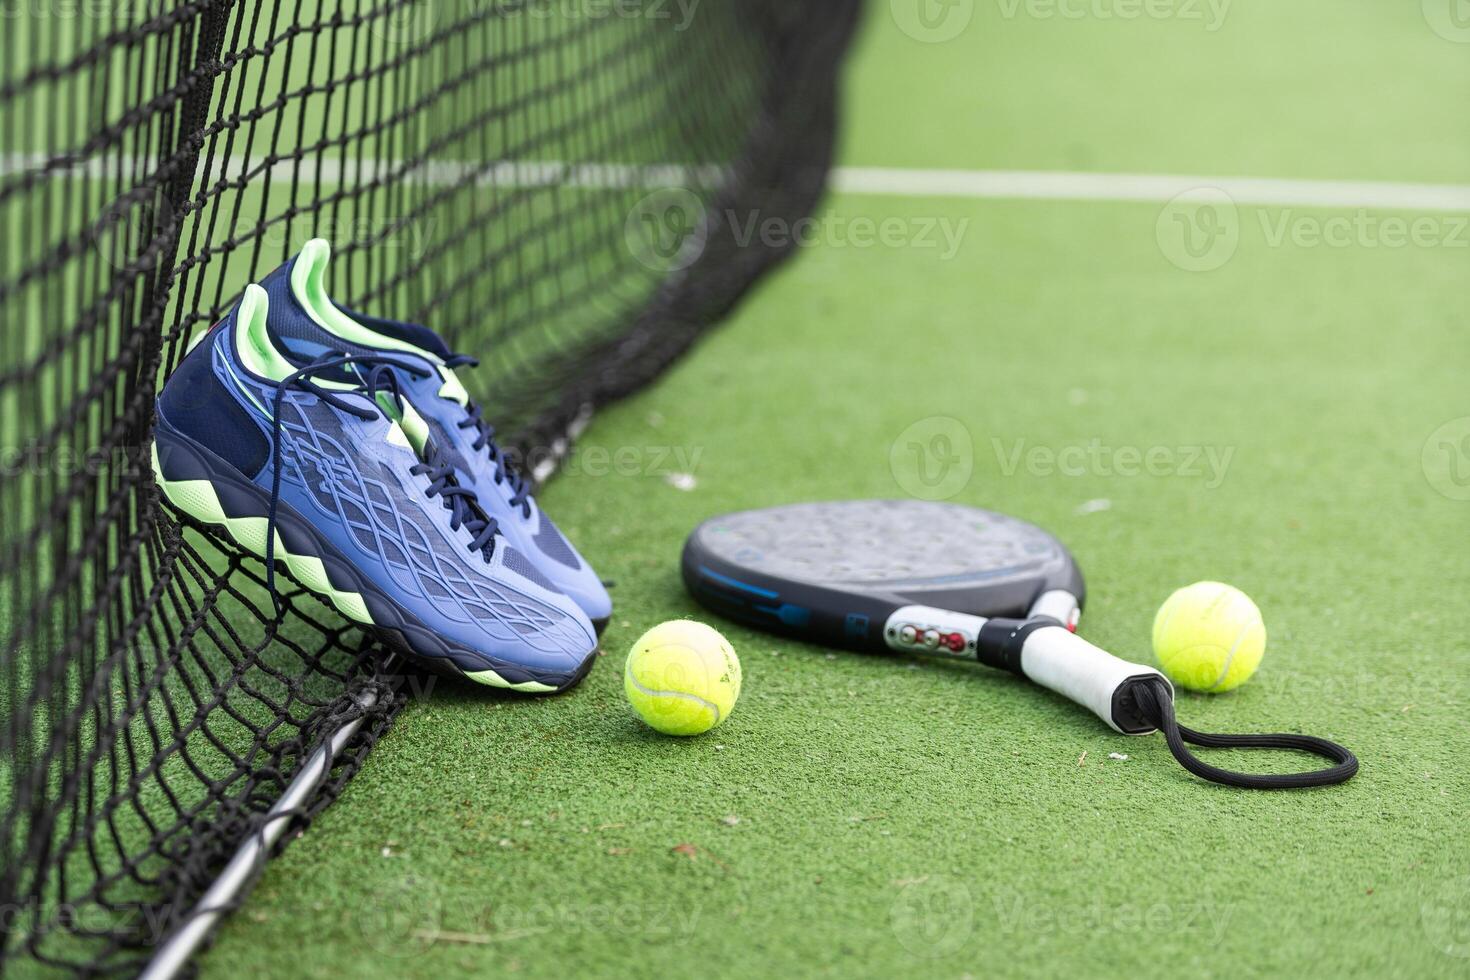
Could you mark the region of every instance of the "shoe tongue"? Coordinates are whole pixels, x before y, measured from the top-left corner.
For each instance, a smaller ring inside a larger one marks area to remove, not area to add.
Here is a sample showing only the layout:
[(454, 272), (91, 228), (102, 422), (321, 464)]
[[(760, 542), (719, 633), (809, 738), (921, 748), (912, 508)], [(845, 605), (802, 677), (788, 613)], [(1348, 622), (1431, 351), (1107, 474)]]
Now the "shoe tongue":
[(303, 336), (298, 332), (293, 332), (288, 324), (272, 323), (270, 330), (271, 337), (282, 354), (298, 366), (304, 366), (333, 352), (350, 355), (367, 355), (375, 353), (369, 349), (327, 337)]
[[(279, 312), (267, 290), (260, 285), (250, 284), (246, 288), (235, 312), (233, 325), (235, 346), (242, 362), (253, 374), (280, 383), (301, 369), (313, 365), (320, 355), (311, 357), (283, 342), (271, 327)], [(316, 368), (306, 375), (310, 382), (331, 389), (340, 397), (361, 398), (364, 403), (373, 403), (363, 388), (363, 378), (352, 363), (338, 366)]]
[(422, 460), (429, 461), (438, 458), (438, 452), (432, 439), (428, 424), (411, 403), (405, 400), (401, 403), (402, 410), (397, 420), (411, 444)]
[(236, 348), (246, 367), (256, 374), (274, 381), (283, 380), (298, 368), (275, 344), (268, 327), (270, 301), (267, 292), (258, 285), (251, 284), (246, 287), (236, 310), (233, 329)]
[[(402, 337), (380, 332), (367, 321), (388, 328), (392, 321), (376, 321), (341, 306), (332, 299), (326, 287), (327, 268), (331, 257), (331, 248), (327, 240), (318, 238), (307, 242), (281, 273), (282, 285), (290, 297), (292, 311), (299, 314), (299, 321), (285, 326), (285, 333), (304, 343), (314, 343), (350, 353), (390, 351), (402, 355), (413, 355), (432, 362), (435, 355)], [(426, 338), (442, 347), (442, 343), (432, 333), (425, 330)]]
[(354, 355), (372, 354), (373, 349), (346, 339), (323, 326), (320, 315), (311, 311), (319, 303), (330, 303), (321, 286), (330, 252), (324, 241), (314, 239), (296, 256), (267, 276), (262, 285), (270, 297), (271, 313), (268, 326), (272, 339), (283, 354), (300, 368), (332, 352)]

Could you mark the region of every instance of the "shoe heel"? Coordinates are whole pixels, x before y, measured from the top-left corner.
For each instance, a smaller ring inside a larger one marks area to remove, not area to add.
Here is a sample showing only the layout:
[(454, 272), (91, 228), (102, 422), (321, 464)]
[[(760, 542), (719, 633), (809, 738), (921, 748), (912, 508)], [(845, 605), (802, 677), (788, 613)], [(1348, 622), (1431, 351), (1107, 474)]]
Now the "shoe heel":
[[(173, 428), (160, 415), (152, 450), (152, 465), (161, 493), (172, 509), (221, 533), (248, 553), (265, 560), (268, 528), (269, 500), (264, 491), (243, 476), (230, 478), (230, 465), (206, 448)], [(284, 502), (278, 506), (273, 555), (292, 579), (327, 601), (347, 618), (366, 625), (377, 625), (361, 592), (338, 588), (328, 576), (322, 548), (306, 533), (290, 533), (295, 545), (289, 547), (281, 532), (283, 527), (305, 525)]]

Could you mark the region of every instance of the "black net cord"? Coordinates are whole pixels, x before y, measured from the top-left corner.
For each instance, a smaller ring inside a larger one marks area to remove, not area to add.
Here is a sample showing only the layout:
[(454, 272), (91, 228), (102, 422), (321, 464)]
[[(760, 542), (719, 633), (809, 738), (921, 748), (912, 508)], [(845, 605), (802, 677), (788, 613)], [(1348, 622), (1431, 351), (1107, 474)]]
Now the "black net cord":
[[(1319, 737), (1289, 733), (1265, 734), (1214, 734), (1198, 732), (1179, 724), (1175, 717), (1172, 693), (1164, 681), (1156, 677), (1134, 681), (1130, 693), (1135, 699), (1144, 718), (1157, 726), (1164, 734), (1171, 752), (1184, 768), (1203, 779), (1233, 787), (1256, 789), (1282, 789), (1324, 786), (1345, 782), (1357, 773), (1360, 764), (1354, 754), (1339, 744)], [(1332, 761), (1333, 765), (1324, 769), (1282, 774), (1254, 774), (1223, 769), (1206, 763), (1189, 751), (1185, 742), (1206, 748), (1246, 748), (1294, 750), (1314, 754)]]
[[(588, 387), (568, 388), (538, 418), (509, 432), (507, 444), (513, 458), (521, 460), (541, 454), (587, 410), (599, 408), (644, 388), (704, 337), (705, 325), (724, 319), (749, 292), (747, 285), (796, 249), (793, 240), (767, 249), (740, 242), (733, 219), (747, 223), (769, 218), (791, 223), (811, 213), (826, 191), (838, 132), (839, 74), (832, 68), (839, 65), (858, 24), (857, 8), (844, 1), (838, 4), (782, 4), (773, 9), (753, 7), (745, 14), (772, 58), (771, 85), (761, 92), (763, 124), (752, 128), (729, 166), (730, 178), (716, 188), (706, 206), (707, 238), (695, 263), (664, 280), (626, 329), (582, 353), (588, 363), (607, 366), (591, 375)], [(533, 380), (509, 377), (503, 389), (510, 400), (530, 398)]]
[[(147, 462), (153, 397), (190, 342), (228, 311), (242, 289), (318, 235), (334, 242), (333, 295), (359, 309), (427, 323), (483, 364), (467, 384), (522, 458), (565, 438), (571, 420), (645, 385), (725, 315), (791, 248), (738, 241), (732, 221), (804, 218), (822, 194), (835, 138), (838, 70), (860, 10), (858, 1), (705, 0), (685, 28), (654, 16), (580, 18), (570, 7), (452, 0), (144, 0), (97, 16), (57, 17), (58, 4), (4, 22), (0, 51), (0, 451), (24, 451), (26, 464), (0, 481), (0, 624), (1, 757), (7, 806), (0, 816), (0, 970), (27, 958), (89, 974), (129, 975), (190, 908), (242, 841), (253, 835), (311, 751), (351, 712), (354, 689), (411, 682), (372, 639), (301, 588), (285, 587), (283, 617), (270, 607), (262, 564), (160, 507)], [(648, 266), (629, 243), (630, 216), (669, 186), (700, 198), (708, 240), (688, 267)], [(302, 826), (339, 794), (407, 699), (377, 703), (320, 791), (291, 820)], [(94, 454), (88, 469), (53, 464), (59, 453)]]
[[(177, 167), (164, 183), (158, 206), (149, 209), (146, 236), (152, 257), (148, 274), (142, 277), (142, 301), (145, 307), (164, 313), (186, 207), (191, 196), (200, 153), (205, 144), (202, 132), (206, 124), (228, 18), (235, 0), (213, 0), (202, 5), (195, 30), (197, 34), (194, 58), (180, 57), (177, 84), (187, 91), (180, 103), (178, 125), (181, 141), (164, 162)], [(138, 366), (143, 373), (135, 382), (135, 391), (152, 388), (152, 374), (157, 372), (163, 340), (163, 330), (144, 331)], [(127, 436), (129, 446), (143, 446), (146, 440), (146, 428), (136, 428)], [(132, 417), (146, 427), (151, 421), (146, 413), (137, 413)]]

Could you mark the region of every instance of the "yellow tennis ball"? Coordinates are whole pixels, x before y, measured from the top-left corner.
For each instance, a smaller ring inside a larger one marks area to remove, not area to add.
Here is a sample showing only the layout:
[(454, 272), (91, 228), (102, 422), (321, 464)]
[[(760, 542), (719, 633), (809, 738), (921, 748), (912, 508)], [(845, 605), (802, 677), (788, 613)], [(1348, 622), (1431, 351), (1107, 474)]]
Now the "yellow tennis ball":
[(722, 723), (734, 707), (743, 681), (740, 663), (731, 645), (718, 631), (702, 623), (686, 620), (667, 621), (649, 630), (633, 644), (625, 664), (624, 689), (631, 704), (643, 720), (659, 732), (672, 735), (693, 735), (702, 733)]
[(1166, 674), (1177, 684), (1190, 690), (1217, 693), (1231, 690), (1248, 680), (1258, 667), (1265, 650), (1266, 632), (1260, 610), (1246, 594), (1228, 584), (1203, 580), (1175, 591), (1162, 605), (1154, 620), (1152, 638), (1155, 655)]

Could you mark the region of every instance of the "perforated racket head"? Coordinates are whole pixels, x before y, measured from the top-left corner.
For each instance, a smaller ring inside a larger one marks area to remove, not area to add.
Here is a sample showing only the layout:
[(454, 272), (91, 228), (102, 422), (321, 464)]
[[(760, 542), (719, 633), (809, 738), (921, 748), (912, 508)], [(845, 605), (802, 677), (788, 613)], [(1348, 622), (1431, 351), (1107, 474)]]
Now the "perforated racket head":
[(1084, 587), (1080, 570), (1062, 542), (1033, 524), (994, 512), (955, 504), (909, 500), (860, 500), (800, 504), (733, 513), (702, 522), (689, 536), (683, 555), (683, 574), (692, 594), (716, 613), (786, 633), (834, 633), (810, 638), (865, 646), (856, 623), (879, 621), (895, 608), (918, 604), (983, 616), (1024, 616), (1040, 594), (1063, 589), (1082, 601)]

